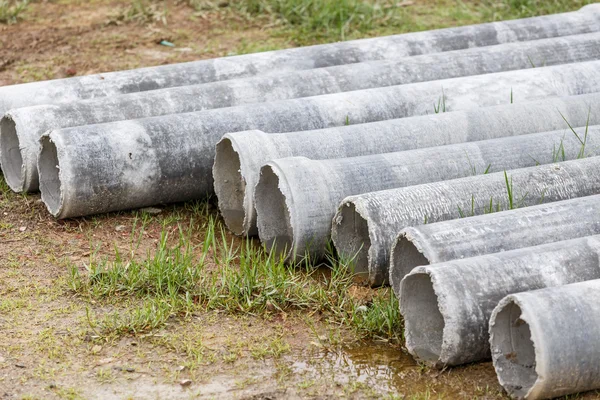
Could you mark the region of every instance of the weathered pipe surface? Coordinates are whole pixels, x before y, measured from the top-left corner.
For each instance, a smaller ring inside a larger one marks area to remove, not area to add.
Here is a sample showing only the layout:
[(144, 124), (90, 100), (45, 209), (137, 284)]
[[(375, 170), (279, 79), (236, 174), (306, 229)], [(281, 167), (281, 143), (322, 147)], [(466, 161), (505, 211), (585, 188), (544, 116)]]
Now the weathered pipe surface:
[[(600, 33), (582, 35), (440, 53), (408, 58), (397, 61), (380, 61), (321, 68), (304, 71), (280, 73), (271, 75), (150, 91), (75, 102), (27, 107), (8, 111), (0, 123), (0, 149), (2, 142), (18, 142), (21, 160), (32, 160), (25, 165), (25, 177), (7, 173), (7, 182), (14, 191), (33, 191), (38, 189), (33, 183), (37, 181), (36, 161), (39, 137), (48, 130), (123, 120), (142, 118), (175, 113), (182, 113), (254, 103), (288, 99), (379, 87), (520, 69), (531, 68), (532, 64), (545, 65), (600, 59)], [(14, 136), (3, 140), (2, 135)]]
[[(483, 173), (550, 163), (554, 161), (553, 150), (563, 143), (567, 157), (576, 157), (582, 145), (573, 133), (566, 137), (564, 130), (556, 131), (399, 152), (340, 159), (312, 160), (302, 157), (296, 157), (274, 160), (263, 166), (255, 192), (255, 198), (259, 236), (266, 248), (285, 255), (289, 259), (301, 258), (307, 253), (318, 259), (324, 255), (332, 228), (332, 219), (340, 202), (350, 195), (453, 179)], [(585, 152), (590, 155), (600, 154), (600, 126), (589, 127)], [(382, 271), (380, 271), (374, 282), (384, 280)], [(583, 137), (586, 128), (576, 130), (579, 136)]]
[(401, 231), (392, 247), (390, 267), (390, 282), (395, 291), (398, 292), (401, 280), (417, 266), (444, 262), (544, 244), (593, 235), (600, 234), (600, 194), (584, 197), (495, 213), (405, 228)]
[(228, 228), (238, 235), (257, 235), (257, 229), (253, 192), (262, 166), (271, 160), (296, 156), (306, 156), (313, 159), (341, 158), (407, 150), (555, 130), (566, 127), (565, 119), (573, 126), (585, 126), (589, 120), (590, 125), (600, 124), (600, 93), (561, 98), (551, 98), (533, 102), (521, 103), (516, 107), (509, 105), (497, 106), (423, 116), (336, 127), (326, 129), (280, 134), (269, 134), (259, 131), (245, 131), (225, 134), (217, 145), (213, 176), (221, 213)]
[(600, 279), (509, 295), (501, 301), (493, 311), (490, 322), (490, 341), (494, 366), (500, 383), (510, 395), (516, 398), (533, 399), (552, 398), (600, 388)]
[[(516, 102), (542, 97), (600, 91), (600, 62), (589, 62), (570, 65), (484, 75), (357, 91), (182, 114), (172, 114), (164, 116), (63, 129), (52, 131), (52, 140), (45, 140), (47, 160), (38, 160), (38, 172), (47, 176), (46, 194), (41, 193), (53, 215), (63, 218), (200, 198), (213, 192), (212, 168), (216, 144), (224, 133), (252, 129), (260, 129), (267, 132), (286, 132), (340, 126), (349, 121), (371, 122), (430, 112), (434, 101), (438, 100), (443, 88), (453, 88), (446, 92), (446, 104), (451, 99), (453, 109), (471, 108), (497, 104), (505, 101), (503, 94), (509, 95), (509, 86), (517, 93)], [(9, 155), (2, 164), (5, 175), (22, 171), (26, 163), (20, 157), (13, 141), (2, 145), (0, 151)], [(59, 176), (51, 147), (66, 146), (56, 151), (61, 163)], [(505, 93), (500, 91), (503, 82)]]
[[(490, 317), (494, 308), (502, 298), (510, 294), (596, 279), (600, 279), (600, 235), (581, 238), (482, 256), (417, 267), (402, 280), (399, 293), (400, 307), (405, 326), (406, 348), (416, 359), (439, 367), (450, 366), (479, 361), (490, 357), (489, 337), (488, 330)], [(544, 313), (551, 313), (551, 309), (546, 309)]]
[(389, 273), (390, 251), (395, 238), (403, 228), (505, 210), (524, 207), (596, 194), (600, 194), (600, 156), (508, 171), (470, 177), (382, 191), (361, 194), (345, 198), (339, 207), (332, 224), (332, 238), (338, 253), (347, 258), (353, 258), (356, 272), (367, 275), (371, 285), (388, 283)]
[(600, 5), (589, 5), (575, 12), (539, 17), (430, 31), (284, 50), (192, 62), (57, 80), (30, 83), (0, 88), (0, 115), (13, 108), (85, 99), (217, 81), (268, 73), (273, 71), (310, 69), (381, 59), (389, 59), (505, 43), (595, 32), (600, 31)]

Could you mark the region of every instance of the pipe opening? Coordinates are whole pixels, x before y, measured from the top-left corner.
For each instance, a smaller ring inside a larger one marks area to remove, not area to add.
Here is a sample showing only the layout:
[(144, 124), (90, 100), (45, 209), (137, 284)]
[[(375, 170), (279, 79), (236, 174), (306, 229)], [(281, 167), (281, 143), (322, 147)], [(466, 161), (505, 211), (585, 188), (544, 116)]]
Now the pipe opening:
[(415, 267), (423, 265), (429, 265), (430, 263), (423, 253), (417, 248), (413, 242), (408, 239), (405, 235), (401, 235), (394, 245), (391, 254), (391, 259), (390, 282), (392, 285), (394, 290), (398, 295), (400, 283), (404, 277), (410, 273)]
[(434, 290), (431, 278), (427, 273), (418, 273), (405, 277), (401, 285), (401, 294), (400, 301), (402, 314), (405, 322), (405, 331), (406, 345), (409, 352), (416, 358), (432, 364), (438, 364), (442, 350), (443, 340), (443, 332), (445, 324), (443, 316), (439, 309), (438, 298)]
[(41, 138), (41, 151), (38, 160), (38, 168), (40, 183), (41, 196), (43, 201), (52, 215), (57, 216), (61, 210), (62, 206), (62, 192), (60, 178), (60, 166), (56, 146), (52, 141), (48, 135)]
[(491, 345), (495, 368), (501, 383), (508, 392), (518, 397), (526, 396), (537, 380), (535, 353), (535, 345), (531, 338), (531, 332), (528, 323), (521, 318), (522, 310), (514, 300), (510, 300), (496, 315), (491, 324)]
[(333, 237), (334, 242), (339, 255), (348, 259), (352, 259), (355, 274), (368, 275), (369, 271), (369, 250), (371, 246), (367, 219), (361, 216), (357, 210), (354, 203), (350, 202), (343, 205), (341, 211), (338, 221), (334, 222)]
[(24, 185), (25, 167), (21, 153), (19, 137), (18, 138), (16, 123), (11, 117), (5, 116), (0, 121), (0, 162), (5, 179), (10, 188), (15, 192), (19, 192), (23, 191)]
[(293, 230), (290, 216), (285, 194), (283, 192), (279, 177), (270, 165), (265, 165), (261, 170), (260, 178), (255, 191), (255, 199), (257, 215), (257, 222), (260, 239), (270, 253), (274, 252), (279, 256), (283, 255), (287, 258), (290, 256), (293, 248)]
[(246, 196), (246, 183), (241, 170), (241, 164), (239, 155), (234, 149), (231, 140), (225, 138), (217, 144), (215, 161), (213, 171), (215, 192), (217, 196), (219, 209), (228, 228), (237, 235), (243, 235), (247, 216), (244, 207), (244, 203)]

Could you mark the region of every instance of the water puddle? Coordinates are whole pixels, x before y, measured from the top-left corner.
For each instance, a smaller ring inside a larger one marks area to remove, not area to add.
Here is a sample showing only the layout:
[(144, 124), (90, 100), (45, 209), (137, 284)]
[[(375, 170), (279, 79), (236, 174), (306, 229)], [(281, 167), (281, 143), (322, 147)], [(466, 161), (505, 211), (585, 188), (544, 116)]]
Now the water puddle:
[(385, 343), (381, 344), (370, 342), (368, 343), (359, 343), (333, 350), (318, 349), (305, 353), (305, 361), (293, 361), (292, 368), (295, 373), (306, 375), (316, 378), (321, 377), (327, 377), (339, 384), (345, 385), (355, 381), (364, 384), (378, 391), (393, 392), (402, 386), (403, 378), (407, 372), (414, 371), (419, 368), (411, 356)]

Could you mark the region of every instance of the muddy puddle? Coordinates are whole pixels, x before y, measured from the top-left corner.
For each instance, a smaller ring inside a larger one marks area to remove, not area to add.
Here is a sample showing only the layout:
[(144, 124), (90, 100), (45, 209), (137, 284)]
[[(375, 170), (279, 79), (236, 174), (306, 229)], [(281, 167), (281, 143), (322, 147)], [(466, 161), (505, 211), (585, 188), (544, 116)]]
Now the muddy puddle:
[(358, 383), (368, 387), (378, 392), (397, 392), (402, 390), (405, 386), (404, 378), (409, 374), (419, 371), (420, 367), (410, 356), (401, 350), (386, 343), (362, 342), (332, 350), (328, 349), (317, 349), (303, 353), (303, 360), (293, 361), (291, 369), (296, 373), (315, 379), (327, 378), (339, 385), (348, 385), (354, 383)]

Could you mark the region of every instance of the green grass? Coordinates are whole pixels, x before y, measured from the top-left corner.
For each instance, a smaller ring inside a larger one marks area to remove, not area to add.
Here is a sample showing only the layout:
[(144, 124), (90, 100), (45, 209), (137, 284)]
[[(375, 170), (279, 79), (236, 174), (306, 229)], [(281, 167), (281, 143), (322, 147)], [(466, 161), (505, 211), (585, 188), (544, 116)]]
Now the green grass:
[(164, 1), (148, 0), (132, 0), (129, 5), (121, 9), (109, 18), (108, 23), (110, 24), (131, 23), (129, 22), (137, 23), (142, 25), (157, 22), (167, 25), (168, 10), (167, 5)]
[[(91, 309), (88, 314), (89, 325), (98, 336), (105, 337), (145, 333), (161, 327), (171, 318), (182, 319), (197, 310), (217, 310), (233, 314), (241, 313), (261, 316), (298, 311), (307, 316), (316, 315), (338, 325), (353, 329), (362, 337), (378, 337), (395, 340), (402, 336), (402, 328), (397, 300), (389, 289), (380, 289), (371, 301), (358, 300), (350, 295), (350, 289), (354, 283), (350, 265), (343, 261), (335, 261), (331, 256), (327, 264), (317, 266), (312, 264), (286, 265), (282, 259), (274, 257), (248, 239), (235, 247), (227, 238), (224, 227), (209, 214), (205, 223), (199, 226), (180, 227), (177, 238), (170, 239), (166, 225), (156, 249), (140, 260), (130, 257), (125, 258), (117, 249), (113, 261), (102, 260), (91, 262), (85, 274), (72, 267), (69, 283), (72, 290), (88, 300), (103, 301), (116, 305), (120, 303), (131, 304), (126, 309), (98, 316)], [(192, 233), (202, 231), (205, 237), (199, 245), (193, 245)]]
[(484, 11), (483, 15), (486, 19), (495, 20), (499, 20), (521, 18), (564, 12), (574, 10), (589, 4), (596, 2), (596, 0), (505, 0), (501, 1), (493, 0), (488, 0), (483, 2), (482, 6)]
[(229, 12), (245, 18), (250, 21), (263, 20), (265, 25), (275, 29), (276, 34), (292, 40), (299, 45), (303, 45), (351, 39), (361, 37), (425, 30), (457, 25), (471, 24), (557, 13), (575, 10), (595, 0), (506, 0), (417, 2), (403, 6), (397, 6), (402, 3), (396, 0), (242, 0), (226, 2), (211, 0), (187, 0), (186, 2), (200, 13), (209, 12)]
[(9, 24), (16, 23), (19, 19), (24, 11), (28, 8), (30, 0), (20, 0), (16, 1), (12, 0), (0, 0), (0, 23)]

